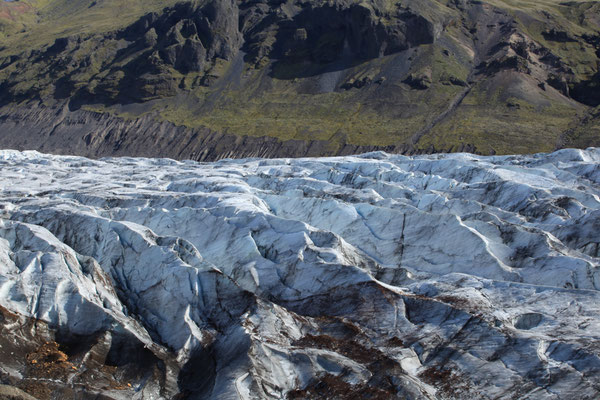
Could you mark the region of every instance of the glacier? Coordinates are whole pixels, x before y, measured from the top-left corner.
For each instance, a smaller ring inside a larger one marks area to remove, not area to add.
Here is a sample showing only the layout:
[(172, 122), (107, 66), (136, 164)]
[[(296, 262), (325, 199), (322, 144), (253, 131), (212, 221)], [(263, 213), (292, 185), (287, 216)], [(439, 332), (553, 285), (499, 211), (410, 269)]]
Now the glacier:
[[(461, 399), (597, 399), (600, 393), (600, 148), (518, 156), (482, 156), (470, 154), (403, 156), (379, 152), (332, 158), (221, 160), (213, 163), (137, 158), (90, 159), (1, 149), (0, 153), (0, 383), (21, 387), (40, 399), (76, 395), (80, 398), (129, 399), (195, 398), (208, 399), (352, 398)], [(36, 358), (56, 342), (64, 359)]]

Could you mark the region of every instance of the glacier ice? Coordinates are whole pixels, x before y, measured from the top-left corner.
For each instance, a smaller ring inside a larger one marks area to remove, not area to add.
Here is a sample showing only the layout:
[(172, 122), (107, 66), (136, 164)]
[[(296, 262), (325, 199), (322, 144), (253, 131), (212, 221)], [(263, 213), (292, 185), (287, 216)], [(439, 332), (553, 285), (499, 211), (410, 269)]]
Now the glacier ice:
[[(223, 160), (213, 163), (135, 158), (90, 159), (5, 150), (0, 152), (0, 302), (9, 312), (42, 321), (64, 336), (130, 335), (167, 365), (161, 379), (140, 378), (129, 388), (110, 392), (114, 398), (168, 398), (181, 391), (199, 398), (322, 398), (324, 384), (334, 398), (355, 398), (362, 395), (424, 399), (465, 398), (598, 398), (600, 394), (600, 148), (523, 156), (432, 155), (411, 157), (376, 153), (336, 158)], [(187, 367), (203, 371), (194, 384), (181, 383)]]

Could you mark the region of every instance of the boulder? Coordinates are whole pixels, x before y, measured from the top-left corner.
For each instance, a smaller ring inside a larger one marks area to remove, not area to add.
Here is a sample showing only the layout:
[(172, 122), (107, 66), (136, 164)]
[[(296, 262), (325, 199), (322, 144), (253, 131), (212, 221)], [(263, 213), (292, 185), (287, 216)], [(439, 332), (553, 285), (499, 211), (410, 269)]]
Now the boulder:
[(432, 84), (432, 72), (430, 68), (426, 68), (423, 70), (415, 73), (411, 73), (403, 82), (409, 85), (412, 89), (423, 90), (428, 89)]

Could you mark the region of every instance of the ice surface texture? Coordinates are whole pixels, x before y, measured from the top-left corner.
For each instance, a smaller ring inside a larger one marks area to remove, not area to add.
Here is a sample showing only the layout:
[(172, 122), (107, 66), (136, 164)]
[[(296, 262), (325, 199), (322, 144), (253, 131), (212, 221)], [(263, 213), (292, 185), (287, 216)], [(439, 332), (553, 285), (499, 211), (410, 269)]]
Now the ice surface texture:
[(369, 393), (410, 398), (598, 398), (600, 394), (600, 148), (524, 156), (486, 157), (464, 154), (405, 157), (376, 153), (340, 158), (223, 160), (215, 163), (178, 162), (165, 159), (112, 158), (99, 160), (0, 150), (0, 304), (14, 312), (46, 321), (56, 330), (78, 335), (117, 330), (129, 332), (144, 343), (176, 354), (180, 366), (210, 348), (209, 382), (196, 395), (206, 398), (275, 398), (311, 395), (322, 380), (349, 396)]

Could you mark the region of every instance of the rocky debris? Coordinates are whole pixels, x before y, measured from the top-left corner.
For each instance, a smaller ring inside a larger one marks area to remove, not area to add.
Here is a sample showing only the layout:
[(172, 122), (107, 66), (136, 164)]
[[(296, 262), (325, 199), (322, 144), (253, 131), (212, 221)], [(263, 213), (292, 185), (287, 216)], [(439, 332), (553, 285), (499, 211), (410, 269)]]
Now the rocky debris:
[(395, 393), (383, 390), (372, 386), (362, 385), (353, 385), (333, 375), (327, 374), (316, 382), (301, 390), (295, 390), (288, 393), (287, 399), (307, 399), (311, 398), (334, 399), (342, 399), (347, 400), (359, 398), (377, 399), (382, 400), (394, 397)]
[(558, 30), (556, 28), (552, 28), (542, 32), (543, 37), (547, 40), (552, 41), (564, 43), (567, 42), (577, 42), (577, 40), (567, 32)]
[[(142, 379), (147, 381), (147, 389), (143, 391), (147, 395), (151, 389), (156, 395), (160, 390), (160, 381), (164, 385), (169, 377), (165, 370), (165, 365), (150, 358), (135, 358), (139, 355), (134, 346), (135, 340), (131, 336), (127, 339), (118, 332), (108, 332), (82, 336), (73, 335), (66, 331), (49, 327), (46, 322), (0, 308), (0, 353), (2, 361), (0, 365), (0, 383), (7, 386), (0, 386), (0, 399), (6, 390), (9, 399), (28, 399), (32, 397), (10, 397), (14, 393), (23, 391), (39, 400), (51, 400), (59, 397), (68, 398), (103, 398), (122, 399), (131, 398), (135, 391), (130, 382)], [(116, 343), (129, 343), (129, 346), (116, 347)], [(127, 354), (115, 354), (126, 349)], [(111, 337), (126, 339), (119, 341)], [(124, 362), (118, 360), (130, 360)]]
[(45, 55), (46, 57), (53, 56), (66, 51), (71, 51), (75, 49), (82, 42), (82, 38), (79, 36), (72, 36), (66, 37), (56, 39), (53, 45), (47, 48)]
[(533, 74), (542, 80), (547, 80), (550, 73), (562, 74), (567, 71), (566, 65), (548, 49), (533, 40), (527, 36), (514, 31), (505, 36), (505, 40), (495, 45), (491, 52), (490, 57), (478, 68), (484, 73), (489, 74), (493, 74), (501, 70), (512, 70), (527, 74)]
[(412, 73), (403, 81), (414, 89), (421, 90), (425, 90), (429, 88), (433, 84), (432, 77), (432, 72), (430, 68), (426, 68), (418, 73)]
[(0, 385), (0, 400), (37, 400), (32, 396), (20, 389), (9, 385)]
[(600, 105), (600, 71), (594, 74), (590, 79), (579, 82), (575, 84), (570, 87), (570, 95), (575, 99), (582, 103), (586, 104), (593, 107), (596, 107)]
[(587, 43), (593, 45), (596, 49), (596, 54), (600, 59), (600, 34), (584, 34), (583, 36), (582, 34), (582, 39)]
[(550, 74), (546, 82), (550, 86), (554, 88), (566, 96), (570, 96), (570, 88), (567, 80), (564, 75), (560, 75)]
[[(359, 89), (371, 84), (374, 83), (374, 76), (371, 73), (366, 75), (362, 75), (350, 78), (340, 88), (347, 90), (353, 88)], [(380, 84), (384, 82), (386, 78), (382, 77), (375, 81), (375, 83)]]
[(466, 81), (458, 77), (450, 75), (451, 76), (444, 76), (441, 81), (444, 84), (448, 84), (456, 86), (468, 87), (470, 85)]
[(212, 164), (164, 159), (115, 158), (99, 160), (4, 150), (0, 152), (0, 294), (5, 309), (0, 309), (0, 382), (18, 387), (40, 399), (90, 395), (105, 398), (319, 398), (394, 397), (422, 399), (597, 397), (599, 384), (600, 266), (597, 226), (599, 209), (600, 151), (591, 149), (522, 156), (485, 157), (466, 154), (405, 157), (378, 152), (337, 158), (223, 160)]

